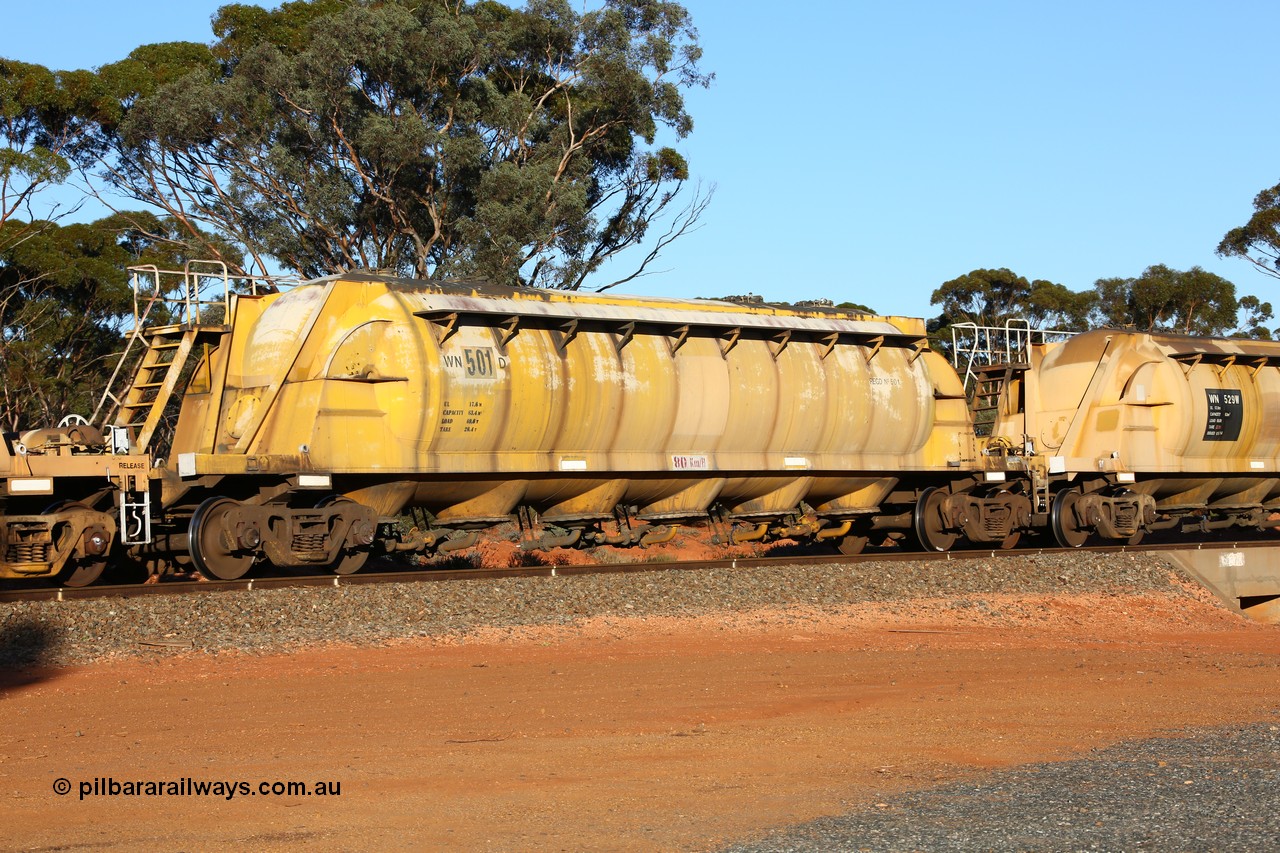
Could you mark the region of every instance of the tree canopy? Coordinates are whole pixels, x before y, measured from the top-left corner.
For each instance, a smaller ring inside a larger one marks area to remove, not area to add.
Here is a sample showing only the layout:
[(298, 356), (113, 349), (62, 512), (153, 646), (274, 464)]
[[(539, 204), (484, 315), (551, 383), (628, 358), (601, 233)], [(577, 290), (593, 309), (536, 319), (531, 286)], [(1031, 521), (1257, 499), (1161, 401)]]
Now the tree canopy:
[(1085, 322), (1090, 300), (1087, 295), (1073, 292), (1063, 285), (1040, 279), (1030, 281), (1006, 268), (994, 269), (978, 269), (944, 283), (932, 293), (931, 304), (942, 306), (941, 321), (947, 326), (957, 323), (974, 323), (981, 326), (999, 326), (1011, 318), (1025, 319), (1034, 327), (1055, 326), (1078, 327)]
[(122, 333), (131, 326), (134, 302), (125, 267), (149, 262), (163, 268), (181, 267), (186, 258), (175, 253), (172, 240), (155, 240), (149, 234), (173, 234), (177, 224), (149, 214), (110, 216), (91, 223), (61, 224), (49, 221), (26, 222), (13, 220), (0, 225), (0, 303), (0, 428), (7, 429), (54, 423), (68, 413), (91, 414), (121, 351)]
[(997, 328), (1012, 320), (1026, 320), (1031, 328), (1082, 331), (1093, 328), (1131, 328), (1141, 331), (1195, 335), (1270, 338), (1272, 333), (1264, 324), (1273, 317), (1271, 304), (1250, 295), (1237, 298), (1235, 284), (1198, 266), (1182, 272), (1160, 264), (1148, 267), (1140, 276), (1098, 279), (1093, 289), (1078, 292), (1047, 280), (1029, 280), (1005, 268), (975, 270), (944, 283), (933, 292), (931, 304), (941, 306), (941, 313), (927, 324), (933, 342), (945, 351), (950, 348), (952, 327), (966, 323)]
[(1272, 277), (1280, 278), (1280, 184), (1260, 191), (1253, 201), (1254, 212), (1246, 224), (1230, 230), (1218, 245), (1217, 252), (1222, 257), (1239, 257), (1248, 260), (1260, 271)]
[(1092, 294), (1073, 292), (1061, 284), (1039, 279), (1032, 281), (1006, 268), (993, 269), (978, 269), (943, 283), (932, 293), (931, 304), (941, 306), (941, 314), (927, 322), (927, 328), (934, 345), (945, 351), (950, 351), (953, 327), (963, 323), (987, 327), (1000, 327), (1013, 320), (1024, 320), (1034, 328), (1083, 328), (1092, 303)]
[(577, 13), (566, 0), (532, 0), (519, 10), (492, 1), (298, 0), (269, 11), (255, 6), (225, 5), (213, 20), (217, 41), (209, 47), (184, 43), (146, 46), (99, 72), (113, 103), (101, 113), (100, 131), (110, 182), (129, 197), (162, 210), (185, 227), (192, 243), (202, 231), (226, 235), (261, 270), (273, 259), (307, 277), (359, 267), (385, 269), (418, 277), (481, 276), (500, 283), (579, 288), (617, 254), (635, 246), (648, 251), (621, 279), (640, 274), (666, 244), (694, 226), (710, 197), (689, 182), (689, 164), (674, 148), (657, 144), (660, 134), (682, 139), (694, 126), (681, 92), (711, 81), (700, 69), (701, 50), (689, 14), (681, 5), (663, 0), (608, 0), (598, 9)]
[[(55, 71), (20, 61), (0, 59), (0, 428), (12, 429), (56, 422), (68, 413), (89, 414), (121, 350), (122, 332), (132, 318), (133, 298), (125, 267), (142, 263), (181, 267), (191, 240), (179, 220), (150, 213), (118, 213), (93, 222), (67, 223), (79, 206), (45, 202), (48, 190), (98, 162), (107, 150), (102, 129), (122, 114), (102, 76), (88, 71)], [(236, 249), (215, 235), (200, 233), (200, 242), (215, 246), (228, 258), (237, 259)], [(143, 76), (153, 80), (163, 77), (153, 67)]]
[[(681, 5), (663, 0), (607, 0), (589, 11), (575, 11), (566, 0), (530, 0), (520, 9), (489, 0), (293, 0), (273, 9), (233, 3), (217, 11), (211, 44), (176, 42), (139, 46), (124, 59), (92, 71), (57, 71), (9, 58), (0, 64), (0, 429), (43, 424), (92, 409), (120, 350), (133, 308), (125, 267), (146, 262), (172, 269), (195, 257), (221, 259), (235, 272), (295, 271), (305, 277), (370, 267), (418, 277), (475, 276), (503, 283), (567, 288), (606, 287), (645, 273), (664, 246), (695, 227), (711, 196), (690, 180), (689, 165), (671, 145), (693, 129), (683, 93), (709, 84), (691, 17)], [(50, 205), (46, 191), (76, 176), (115, 213), (95, 222), (68, 224), (78, 205)], [(112, 203), (120, 195), (140, 205), (142, 213)]]
[(1143, 331), (1156, 331), (1192, 335), (1216, 335), (1233, 334), (1252, 337), (1270, 337), (1270, 332), (1261, 324), (1271, 318), (1271, 306), (1250, 295), (1237, 299), (1235, 284), (1197, 266), (1182, 272), (1159, 264), (1148, 267), (1139, 277), (1100, 279), (1096, 284), (1090, 326), (1133, 327)]
[[(100, 152), (93, 128), (100, 106), (100, 88), (94, 73), (85, 71), (53, 72), (41, 66), (0, 58), (0, 225), (22, 219), (33, 220), (31, 203), (42, 190), (66, 180), (76, 167), (91, 164)], [(29, 232), (11, 230), (6, 239), (12, 241)]]
[[(291, 0), (273, 9), (234, 3), (216, 12), (210, 43), (174, 42), (139, 46), (124, 59), (92, 71), (60, 71), (0, 58), (0, 382), (0, 425), (45, 423), (91, 407), (132, 308), (124, 267), (145, 261), (172, 268), (191, 258), (220, 258), (235, 272), (294, 271), (305, 278), (367, 267), (421, 278), (478, 277), (501, 283), (561, 288), (607, 288), (644, 274), (665, 246), (697, 227), (711, 195), (690, 178), (690, 165), (673, 146), (693, 130), (685, 94), (711, 82), (689, 12), (672, 0), (605, 0), (577, 10), (568, 0), (527, 0), (518, 8), (492, 0)], [(927, 324), (935, 342), (947, 347), (956, 324), (998, 326), (1017, 317), (1041, 328), (1122, 327), (1189, 334), (1270, 337), (1271, 304), (1196, 266), (1185, 272), (1154, 264), (1135, 277), (1102, 278), (1084, 292), (1001, 268), (977, 269), (943, 283), (931, 295), (940, 313)], [(1218, 254), (1246, 258), (1267, 274), (1280, 278), (1280, 190), (1280, 184), (1257, 195), (1251, 220), (1223, 237)], [(70, 209), (36, 205), (43, 192), (77, 175), (145, 211), (120, 210), (93, 223), (68, 224)]]

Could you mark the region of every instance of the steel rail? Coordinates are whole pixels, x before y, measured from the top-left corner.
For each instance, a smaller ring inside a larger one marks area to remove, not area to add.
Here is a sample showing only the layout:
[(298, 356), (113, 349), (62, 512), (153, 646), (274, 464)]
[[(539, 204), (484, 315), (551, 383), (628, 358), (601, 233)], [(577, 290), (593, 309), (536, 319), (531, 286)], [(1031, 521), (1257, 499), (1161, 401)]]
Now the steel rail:
[(721, 558), (712, 560), (521, 566), (510, 568), (437, 569), (423, 567), (408, 571), (382, 570), (370, 566), (364, 572), (347, 575), (282, 575), (228, 580), (181, 580), (81, 587), (28, 587), (0, 591), (0, 602), (58, 601), (280, 589), (308, 587), (346, 587), (386, 583), (408, 583), (540, 577), (560, 577), (620, 573), (747, 568), (795, 565), (853, 565), (876, 562), (923, 562), (1012, 558), (1089, 553), (1155, 553), (1181, 550), (1266, 548), (1280, 546), (1280, 539), (1233, 542), (1191, 542), (1085, 546), (1080, 548), (1035, 548), (1000, 550), (954, 550), (943, 552), (873, 550), (852, 556), (825, 554), (791, 554), (773, 557)]

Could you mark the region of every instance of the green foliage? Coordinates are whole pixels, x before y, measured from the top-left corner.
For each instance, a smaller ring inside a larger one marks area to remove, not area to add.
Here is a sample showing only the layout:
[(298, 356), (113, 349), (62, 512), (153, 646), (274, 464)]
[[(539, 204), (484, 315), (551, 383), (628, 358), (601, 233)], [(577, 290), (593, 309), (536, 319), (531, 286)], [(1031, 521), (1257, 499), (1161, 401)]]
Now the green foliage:
[(55, 72), (41, 66), (0, 58), (0, 139), (11, 152), (40, 152), (57, 155), (64, 164), (59, 171), (64, 174), (69, 165), (89, 162), (97, 153), (89, 128), (101, 105), (102, 90), (95, 76), (87, 71)]
[[(609, 0), (597, 9), (576, 13), (565, 0), (534, 0), (520, 10), (487, 0), (305, 0), (270, 10), (248, 5), (225, 5), (215, 19), (213, 45), (182, 42), (145, 45), (98, 71), (63, 72), (0, 58), (0, 422), (13, 428), (55, 422), (65, 413), (92, 411), (134, 311), (124, 268), (138, 262), (179, 269), (187, 258), (216, 258), (235, 269), (271, 268), (270, 257), (309, 276), (369, 266), (425, 277), (471, 275), (509, 282), (577, 288), (612, 257), (642, 242), (652, 247), (629, 278), (641, 273), (661, 248), (693, 226), (709, 198), (699, 193), (685, 203), (689, 166), (678, 152), (657, 142), (661, 133), (680, 139), (693, 128), (681, 92), (711, 81), (700, 70), (696, 32), (683, 6), (661, 0)], [(120, 213), (91, 224), (62, 225), (66, 211), (33, 216), (32, 203), (42, 190), (96, 166), (108, 181), (162, 215)]]
[(1132, 327), (1139, 330), (1194, 335), (1217, 336), (1231, 334), (1259, 338), (1270, 338), (1270, 333), (1262, 324), (1272, 316), (1271, 306), (1250, 295), (1237, 300), (1235, 284), (1198, 266), (1186, 271), (1173, 270), (1164, 265), (1152, 265), (1136, 278), (1101, 278), (1096, 284), (1094, 305), (1089, 324), (1096, 327)]
[(1229, 230), (1217, 248), (1217, 253), (1223, 257), (1241, 257), (1253, 263), (1258, 270), (1270, 276), (1280, 278), (1280, 183), (1261, 192), (1254, 198), (1254, 213), (1245, 225)]
[(1273, 333), (1264, 324), (1273, 318), (1272, 306), (1249, 294), (1237, 300), (1235, 284), (1199, 267), (1180, 272), (1163, 265), (1152, 265), (1136, 278), (1099, 278), (1092, 290), (1076, 292), (1058, 284), (1042, 280), (1030, 281), (1004, 268), (976, 270), (947, 282), (934, 291), (931, 304), (942, 305), (942, 313), (927, 323), (932, 345), (947, 353), (951, 350), (953, 327), (961, 323), (1000, 328), (1007, 322), (1025, 320), (1031, 328), (1082, 331), (1093, 328), (1133, 328), (1141, 331), (1210, 336), (1233, 336), (1269, 339)]
[(0, 428), (14, 429), (55, 423), (68, 413), (91, 414), (122, 349), (122, 331), (131, 324), (134, 308), (133, 293), (127, 279), (126, 266), (147, 262), (165, 268), (180, 268), (185, 258), (175, 252), (172, 238), (175, 224), (150, 214), (117, 214), (92, 223), (63, 225), (53, 222), (28, 223), (12, 219), (0, 225), (0, 295)]
[(123, 118), (102, 121), (102, 138), (114, 150), (112, 181), (131, 197), (165, 210), (193, 235), (206, 228), (229, 236), (262, 267), (267, 255), (309, 277), (360, 267), (389, 269), (423, 278), (474, 274), (505, 283), (578, 288), (610, 258), (648, 239), (655, 246), (633, 275), (696, 222), (709, 197), (677, 201), (689, 177), (688, 164), (675, 149), (655, 145), (662, 128), (680, 139), (693, 129), (680, 92), (711, 80), (699, 70), (697, 35), (683, 6), (661, 0), (608, 0), (599, 8), (579, 13), (565, 0), (532, 0), (521, 10), (487, 0), (453, 2), (410, 0), (315, 0), (286, 3), (274, 11), (240, 4), (223, 7), (213, 22), (218, 41), (209, 49), (180, 44), (147, 46), (100, 72)]
[[(100, 149), (91, 128), (100, 103), (100, 86), (90, 72), (53, 72), (41, 66), (0, 58), (0, 227), (21, 215), (26, 215), (35, 196), (44, 188), (65, 182), (77, 167), (93, 161)], [(8, 229), (0, 250), (30, 233), (30, 227), (20, 230)]]
[(1239, 303), (1239, 311), (1243, 316), (1233, 336), (1247, 337), (1257, 339), (1269, 340), (1280, 334), (1280, 329), (1269, 329), (1264, 325), (1268, 321), (1274, 319), (1273, 309), (1271, 303), (1261, 301), (1257, 296), (1247, 295), (1240, 298)]
[(862, 304), (849, 301), (836, 303), (835, 308), (851, 312), (875, 315), (877, 313), (874, 309)]
[(1062, 285), (1044, 280), (1030, 281), (1006, 268), (993, 269), (979, 269), (944, 283), (932, 293), (931, 304), (941, 306), (942, 314), (928, 321), (927, 328), (932, 344), (946, 353), (950, 350), (954, 325), (973, 324), (982, 327), (1000, 327), (1011, 321), (1027, 321), (1032, 328), (1082, 329), (1092, 306), (1093, 294), (1074, 292)]
[(1062, 285), (1044, 280), (1031, 281), (1005, 268), (995, 269), (980, 269), (944, 283), (932, 293), (931, 304), (942, 306), (942, 315), (934, 322), (947, 326), (959, 323), (974, 323), (980, 326), (1000, 326), (1010, 319), (1025, 319), (1034, 327), (1078, 327), (1088, 313), (1091, 299), (1085, 294), (1075, 293)]

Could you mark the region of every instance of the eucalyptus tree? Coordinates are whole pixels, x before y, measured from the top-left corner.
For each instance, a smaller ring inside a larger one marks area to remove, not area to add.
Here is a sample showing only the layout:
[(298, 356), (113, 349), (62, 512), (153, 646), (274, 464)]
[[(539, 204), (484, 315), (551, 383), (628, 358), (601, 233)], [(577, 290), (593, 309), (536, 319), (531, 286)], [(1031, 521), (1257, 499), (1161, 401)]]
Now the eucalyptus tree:
[[(52, 424), (71, 413), (90, 414), (122, 352), (124, 336), (132, 325), (135, 298), (125, 268), (135, 264), (153, 264), (162, 268), (180, 268), (186, 259), (178, 249), (184, 240), (177, 223), (148, 213), (115, 214), (89, 223), (11, 220), (0, 225), (0, 361), (0, 431)], [(236, 257), (229, 247), (221, 246), (227, 257)]]
[(1005, 268), (975, 270), (941, 284), (932, 294), (931, 304), (941, 306), (942, 313), (937, 322), (946, 325), (963, 322), (986, 326), (999, 326), (1011, 319), (1025, 320), (1034, 327), (1058, 326), (1079, 327), (1090, 308), (1091, 297), (1087, 294), (1076, 293), (1060, 284), (1040, 279), (1032, 281)]
[(83, 348), (97, 347), (85, 326), (96, 305), (74, 281), (84, 277), (96, 241), (83, 225), (63, 230), (59, 225), (79, 204), (52, 202), (47, 191), (62, 184), (98, 154), (93, 126), (98, 107), (98, 79), (90, 72), (55, 72), (38, 65), (0, 57), (0, 430), (45, 423), (72, 391), (80, 365), (76, 357)]
[(1217, 253), (1224, 257), (1239, 257), (1248, 260), (1260, 271), (1269, 276), (1280, 278), (1280, 183), (1258, 193), (1253, 202), (1254, 213), (1244, 225), (1231, 229), (1217, 246)]
[[(1009, 322), (1025, 321), (1031, 328), (1084, 329), (1094, 298), (1091, 292), (1075, 292), (1060, 284), (1043, 279), (1029, 280), (1006, 268), (978, 269), (943, 283), (932, 294), (930, 304), (940, 306), (941, 314), (928, 321), (927, 327), (933, 344), (945, 352), (950, 352), (954, 326), (968, 324), (984, 327), (1000, 327)], [(970, 333), (962, 331), (961, 335), (971, 345)]]
[(1101, 327), (1130, 327), (1142, 331), (1211, 336), (1233, 335), (1268, 339), (1271, 333), (1264, 324), (1272, 318), (1272, 306), (1252, 295), (1237, 297), (1236, 286), (1229, 280), (1196, 266), (1182, 272), (1158, 263), (1149, 267), (1139, 276), (1130, 278), (1117, 277), (1100, 279), (1095, 284), (1095, 300), (1090, 324)]
[(95, 75), (89, 71), (55, 72), (41, 66), (0, 57), (0, 226), (23, 220), (29, 225), (24, 229), (8, 228), (0, 250), (32, 233), (41, 222), (53, 221), (70, 211), (39, 202), (42, 192), (67, 180), (77, 168), (95, 160), (101, 141), (94, 132), (101, 88)]
[(99, 72), (115, 98), (115, 114), (103, 113), (100, 138), (111, 147), (107, 175), (117, 189), (181, 222), (195, 243), (200, 232), (223, 234), (244, 251), (249, 266), (285, 266), (309, 277), (363, 266), (424, 278), (466, 275), (510, 283), (577, 289), (629, 247), (639, 256), (603, 288), (644, 273), (663, 247), (695, 227), (711, 196), (690, 182), (688, 162), (672, 145), (693, 130), (683, 93), (712, 79), (699, 69), (698, 35), (685, 8), (664, 0), (607, 0), (599, 8), (576, 12), (566, 0), (531, 0), (520, 10), (487, 0), (310, 0), (269, 10), (247, 5), (226, 5), (214, 17), (215, 42), (208, 48), (185, 43), (147, 46)]

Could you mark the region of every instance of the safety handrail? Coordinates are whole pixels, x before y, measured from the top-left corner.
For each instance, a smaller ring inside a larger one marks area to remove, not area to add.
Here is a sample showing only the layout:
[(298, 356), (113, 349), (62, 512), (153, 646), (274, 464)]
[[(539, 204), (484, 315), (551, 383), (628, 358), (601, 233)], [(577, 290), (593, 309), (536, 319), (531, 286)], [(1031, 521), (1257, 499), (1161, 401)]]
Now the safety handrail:
[[(195, 259), (185, 262), (182, 270), (162, 269), (153, 264), (128, 267), (134, 300), (134, 330), (144, 327), (157, 304), (166, 304), (174, 309), (173, 315), (181, 325), (201, 325), (208, 308), (221, 307), (226, 318), (233, 291), (254, 295), (287, 289), (299, 283), (297, 276), (278, 276), (231, 273), (225, 262), (218, 260)], [(207, 293), (211, 280), (216, 288), (212, 294)]]
[(970, 390), (976, 380), (979, 367), (996, 364), (1029, 364), (1032, 345), (1063, 341), (1079, 333), (1073, 330), (1032, 328), (1027, 320), (1022, 318), (1011, 318), (1001, 326), (982, 326), (972, 322), (960, 323), (951, 325), (953, 366), (962, 374), (966, 391)]
[[(186, 327), (201, 327), (215, 306), (222, 309), (220, 323), (229, 319), (231, 296), (240, 292), (253, 295), (287, 289), (299, 283), (297, 276), (274, 276), (231, 273), (224, 261), (195, 259), (185, 262), (182, 270), (162, 269), (154, 264), (137, 265), (127, 268), (133, 293), (133, 327), (127, 331), (124, 349), (90, 419), (92, 423), (103, 424), (121, 404), (123, 391), (117, 394), (117, 386), (135, 348), (146, 347), (146, 329), (153, 324), (153, 314), (157, 305), (167, 305), (171, 310), (165, 317), (165, 325), (177, 324)], [(209, 295), (210, 281), (216, 287)]]

